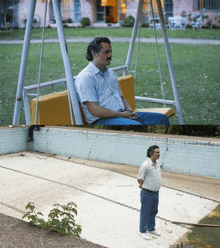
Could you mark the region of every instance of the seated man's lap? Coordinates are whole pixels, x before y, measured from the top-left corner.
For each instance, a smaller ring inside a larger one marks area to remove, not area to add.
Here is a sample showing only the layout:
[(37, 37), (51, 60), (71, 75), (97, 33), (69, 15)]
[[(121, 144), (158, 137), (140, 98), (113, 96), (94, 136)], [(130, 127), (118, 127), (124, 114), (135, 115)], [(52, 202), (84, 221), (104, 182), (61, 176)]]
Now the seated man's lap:
[(128, 119), (124, 118), (102, 118), (98, 120), (95, 123), (95, 125), (142, 125), (141, 123), (135, 120)]
[(93, 124), (97, 125), (171, 125), (167, 116), (163, 114), (150, 112), (136, 112), (137, 114), (137, 118), (138, 119), (134, 120), (123, 118), (102, 118), (98, 120)]

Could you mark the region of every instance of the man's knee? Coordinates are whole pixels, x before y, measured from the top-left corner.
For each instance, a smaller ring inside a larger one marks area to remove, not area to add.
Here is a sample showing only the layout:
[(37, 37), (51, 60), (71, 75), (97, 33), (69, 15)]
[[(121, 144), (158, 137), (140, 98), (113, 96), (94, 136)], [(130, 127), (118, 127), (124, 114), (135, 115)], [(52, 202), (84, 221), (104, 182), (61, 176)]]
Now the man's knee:
[(170, 125), (170, 123), (169, 118), (164, 114), (160, 114), (162, 115), (161, 118), (160, 124), (163, 125)]
[(170, 125), (169, 119), (168, 118), (165, 114), (149, 112), (137, 112), (137, 120), (143, 125)]

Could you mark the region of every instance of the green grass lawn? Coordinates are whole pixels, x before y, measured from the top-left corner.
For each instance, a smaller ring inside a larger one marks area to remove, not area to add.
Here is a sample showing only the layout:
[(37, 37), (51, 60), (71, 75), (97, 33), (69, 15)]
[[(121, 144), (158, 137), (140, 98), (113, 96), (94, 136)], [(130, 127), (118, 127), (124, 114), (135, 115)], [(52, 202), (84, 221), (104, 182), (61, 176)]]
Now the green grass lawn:
[[(188, 237), (189, 243), (194, 245), (194, 247), (219, 247), (220, 241), (220, 227), (216, 228), (216, 227), (209, 228), (205, 227), (194, 227), (192, 230), (192, 232), (188, 234)], [(220, 204), (211, 214), (204, 218), (198, 223), (202, 224), (219, 225), (220, 225)]]
[[(219, 85), (220, 72), (219, 67), (220, 55), (220, 46), (214, 45), (198, 45), (170, 44), (177, 84), (184, 120), (184, 124), (209, 125), (220, 125), (219, 108), (220, 110), (219, 98), (220, 94)], [(22, 45), (1, 45), (0, 58), (1, 69), (0, 84), (1, 89), (0, 94), (0, 125), (8, 125), (12, 123), (14, 104), (22, 49)], [(135, 88), (136, 95), (157, 98), (162, 98), (161, 89), (158, 71), (156, 48), (154, 43), (142, 44), (141, 42), (138, 60), (138, 64)], [(42, 76), (41, 82), (44, 82), (65, 77), (64, 68), (58, 43), (46, 43), (44, 49), (44, 54)], [(81, 36), (82, 37), (106, 36), (113, 37), (131, 37), (132, 28), (66, 28), (65, 33), (67, 37)], [(71, 63), (74, 75), (77, 75), (80, 70), (86, 66), (88, 62), (85, 58), (85, 52), (88, 44), (82, 43), (69, 43), (68, 46)], [(40, 50), (40, 44), (31, 44), (29, 54), (25, 81), (25, 85), (29, 85), (36, 84), (38, 71)], [(211, 29), (204, 29), (196, 31), (189, 29), (182, 31), (172, 31), (167, 29), (168, 37), (182, 38), (180, 37), (220, 39), (220, 34), (219, 30)], [(164, 44), (159, 44), (162, 74), (166, 99), (173, 100), (173, 95), (164, 48)], [(113, 59), (111, 65), (113, 67), (125, 64), (129, 43), (113, 43)], [(23, 39), (24, 35), (24, 30), (10, 30), (0, 31), (0, 35), (1, 39)], [(153, 37), (153, 30), (148, 28), (142, 28), (141, 33), (141, 37)], [(56, 29), (46, 29), (46, 38), (53, 38), (57, 37), (57, 33)], [(160, 107), (161, 105), (149, 103), (137, 102), (137, 107)], [(41, 38), (42, 29), (33, 29), (32, 34), (32, 38)], [(171, 117), (171, 124), (178, 124), (177, 118)], [(131, 69), (134, 69), (135, 49), (134, 52)], [(24, 115), (21, 113), (21, 123), (24, 124)], [(161, 30), (157, 30), (157, 35), (161, 37)], [(50, 90), (59, 90), (64, 89), (64, 87), (59, 88)], [(48, 89), (44, 94), (50, 92)]]
[[(186, 241), (181, 243), (177, 245), (172, 246), (172, 248), (185, 248), (189, 247), (198, 248), (204, 247), (209, 248), (215, 248), (219, 247), (220, 241), (220, 228), (218, 227), (200, 227), (196, 226), (198, 227), (191, 227), (191, 232), (188, 232), (186, 236)], [(201, 220), (200, 219), (199, 224), (220, 225), (220, 205), (218, 205), (215, 210), (214, 210), (207, 216)]]
[[(177, 84), (184, 120), (184, 124), (209, 125), (220, 125), (220, 119), (219, 110), (220, 108), (220, 91), (219, 82), (220, 76), (219, 63), (220, 59), (219, 46), (213, 45), (196, 45), (170, 44)], [(1, 45), (0, 60), (1, 68), (0, 89), (0, 113), (1, 111), (0, 125), (8, 125), (12, 123), (14, 106), (21, 55), (22, 45)], [(158, 70), (155, 44), (151, 43), (147, 44), (140, 44), (139, 59), (135, 87), (136, 95), (142, 96), (162, 98)], [(42, 76), (42, 82), (44, 82), (65, 77), (64, 68), (58, 43), (45, 43)], [(69, 43), (68, 47), (73, 74), (77, 75), (81, 69), (87, 65), (87, 61), (85, 55), (87, 44), (83, 43)], [(31, 85), (37, 83), (40, 48), (40, 44), (31, 44), (30, 49), (25, 80), (25, 85)], [(166, 99), (173, 100), (173, 96), (163, 43), (159, 45), (162, 73), (164, 85), (164, 89), (166, 94)], [(113, 67), (125, 64), (126, 55), (129, 43), (113, 43), (113, 59), (111, 65)], [(142, 108), (147, 107), (158, 107), (158, 104), (137, 102), (137, 106)], [(64, 89), (64, 87), (54, 88), (40, 93), (43, 94), (48, 93), (52, 91)], [(176, 117), (171, 117), (171, 124), (178, 124)], [(25, 124), (24, 116), (22, 113), (20, 124)], [(131, 65), (134, 69), (134, 58)]]
[[(64, 28), (66, 37), (93, 37), (98, 36), (119, 37), (131, 37), (132, 32), (132, 28)], [(209, 39), (220, 39), (220, 29), (209, 29), (193, 30), (189, 28), (183, 31), (179, 30), (171, 30), (167, 29), (167, 33), (168, 37), (173, 38), (191, 38), (202, 39), (200, 38)], [(23, 39), (25, 31), (24, 29), (19, 29), (17, 30), (6, 30), (0, 31), (0, 39)], [(151, 28), (141, 28), (141, 37), (149, 38), (150, 37), (154, 37), (154, 30)], [(57, 30), (52, 28), (47, 28), (45, 34), (45, 38), (58, 38)], [(42, 29), (32, 29), (32, 39), (41, 39), (42, 33)], [(157, 30), (158, 37), (162, 37), (162, 30)]]

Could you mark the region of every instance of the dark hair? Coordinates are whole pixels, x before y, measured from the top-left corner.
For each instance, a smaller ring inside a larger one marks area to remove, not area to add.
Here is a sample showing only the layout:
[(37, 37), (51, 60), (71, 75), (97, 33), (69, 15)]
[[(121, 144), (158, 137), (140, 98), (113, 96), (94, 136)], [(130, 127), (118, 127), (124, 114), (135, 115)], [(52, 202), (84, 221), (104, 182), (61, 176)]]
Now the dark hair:
[(98, 53), (100, 52), (102, 48), (101, 44), (102, 42), (106, 43), (111, 44), (110, 40), (106, 37), (97, 37), (92, 41), (90, 42), (87, 48), (87, 51), (86, 58), (88, 61), (92, 61), (93, 59), (93, 55), (94, 53)]
[(147, 151), (147, 157), (149, 157), (150, 159), (151, 155), (155, 154), (154, 153), (154, 150), (160, 148), (156, 145), (152, 145), (154, 146), (150, 146)]

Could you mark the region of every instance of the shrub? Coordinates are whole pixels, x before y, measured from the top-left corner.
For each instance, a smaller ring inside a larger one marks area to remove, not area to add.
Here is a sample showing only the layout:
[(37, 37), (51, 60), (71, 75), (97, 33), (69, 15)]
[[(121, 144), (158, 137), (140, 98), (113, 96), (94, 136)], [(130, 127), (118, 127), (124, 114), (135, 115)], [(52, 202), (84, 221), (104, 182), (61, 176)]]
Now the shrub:
[(208, 29), (212, 28), (212, 20), (208, 20), (206, 24), (205, 23), (204, 28)]
[(54, 16), (50, 21), (50, 24), (55, 24), (56, 22), (56, 20)]
[(62, 23), (65, 23), (63, 24), (68, 23), (72, 23), (72, 20), (70, 18), (62, 20)]
[(81, 22), (82, 27), (90, 26), (91, 23), (89, 18), (85, 17), (83, 18), (82, 18), (80, 22)]
[(48, 216), (48, 221), (46, 221), (42, 218), (38, 217), (44, 215), (40, 212), (35, 213), (35, 208), (34, 203), (30, 202), (27, 205), (25, 210), (30, 209), (21, 219), (28, 218), (30, 226), (36, 226), (42, 228), (48, 229), (52, 231), (57, 232), (63, 235), (65, 234), (71, 236), (80, 237), (81, 232), (81, 228), (79, 225), (75, 224), (74, 214), (77, 215), (76, 204), (72, 202), (71, 202), (66, 205), (55, 204), (53, 205), (55, 208), (51, 210)]
[(187, 12), (184, 10), (182, 11), (180, 16), (184, 18), (187, 17)]
[(133, 16), (129, 15), (122, 24), (123, 27), (133, 27), (135, 20), (135, 18)]
[(147, 27), (148, 28), (149, 27), (149, 23), (146, 22), (142, 22), (141, 27)]

